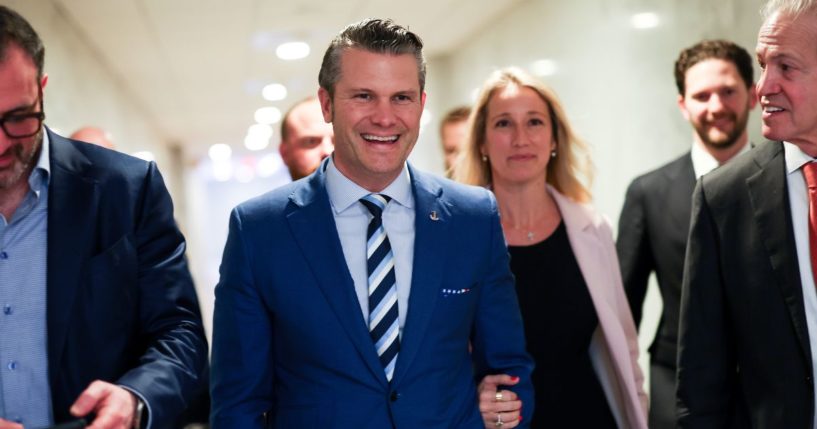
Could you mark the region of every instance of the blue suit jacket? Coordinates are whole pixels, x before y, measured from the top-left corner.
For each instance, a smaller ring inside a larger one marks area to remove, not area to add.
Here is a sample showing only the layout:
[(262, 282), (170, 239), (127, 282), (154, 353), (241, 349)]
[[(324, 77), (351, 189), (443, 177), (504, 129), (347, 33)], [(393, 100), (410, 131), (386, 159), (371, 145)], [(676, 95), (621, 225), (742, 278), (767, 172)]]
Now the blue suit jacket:
[(311, 176), (240, 205), (233, 211), (216, 294), (212, 380), (212, 423), (215, 429), (265, 427), (282, 428), (480, 428), (484, 426), (478, 411), (475, 379), (489, 373), (505, 372), (522, 378), (514, 389), (525, 402), (523, 423), (531, 420), (533, 392), (529, 377), (534, 364), (525, 350), (524, 335), (504, 238), (500, 227), (495, 200), (488, 191), (424, 174), (409, 167), (416, 206), (415, 249), (409, 307), (392, 383), (386, 381), (355, 294), (353, 282), (346, 265), (324, 182), (323, 168)]
[(48, 131), (50, 142), (50, 168), (47, 253), (47, 317), (49, 372), (54, 418), (58, 422), (70, 419), (69, 408), (83, 390), (96, 379), (127, 386), (141, 393), (150, 404), (153, 428), (172, 427), (199, 387), (206, 366), (207, 350), (197, 299), (184, 256), (185, 242), (174, 221), (172, 202), (155, 164), (95, 146), (66, 139)]

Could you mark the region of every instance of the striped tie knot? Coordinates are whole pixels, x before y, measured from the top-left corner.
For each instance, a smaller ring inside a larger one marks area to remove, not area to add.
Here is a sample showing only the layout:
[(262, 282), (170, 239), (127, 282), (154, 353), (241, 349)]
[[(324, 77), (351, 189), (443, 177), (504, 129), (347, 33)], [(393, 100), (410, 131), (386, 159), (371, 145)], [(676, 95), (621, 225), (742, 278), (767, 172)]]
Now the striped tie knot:
[(391, 199), (391, 198), (385, 195), (381, 194), (369, 194), (360, 199), (360, 201), (369, 211), (374, 217), (379, 218), (382, 216), (382, 212)]

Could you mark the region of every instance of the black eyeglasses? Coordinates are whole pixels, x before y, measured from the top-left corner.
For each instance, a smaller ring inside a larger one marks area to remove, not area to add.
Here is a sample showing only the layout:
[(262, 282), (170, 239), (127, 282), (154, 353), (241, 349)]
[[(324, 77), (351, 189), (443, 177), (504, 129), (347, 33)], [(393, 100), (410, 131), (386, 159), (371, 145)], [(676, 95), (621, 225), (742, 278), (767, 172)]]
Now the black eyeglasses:
[(43, 121), (45, 117), (44, 112), (35, 112), (37, 113), (14, 114), (6, 115), (0, 118), (0, 126), (9, 138), (24, 138), (34, 136), (41, 130)]
[(39, 98), (40, 112), (22, 113), (12, 113), (4, 115), (0, 118), (0, 126), (8, 138), (24, 138), (34, 136), (41, 130), (45, 116), (43, 109), (42, 92), (39, 92)]

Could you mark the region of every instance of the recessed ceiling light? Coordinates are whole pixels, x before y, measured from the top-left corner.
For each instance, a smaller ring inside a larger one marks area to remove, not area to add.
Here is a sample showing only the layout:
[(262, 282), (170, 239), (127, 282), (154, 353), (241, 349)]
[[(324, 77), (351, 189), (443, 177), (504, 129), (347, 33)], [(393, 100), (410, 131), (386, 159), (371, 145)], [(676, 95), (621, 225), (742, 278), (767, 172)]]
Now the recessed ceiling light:
[(222, 143), (212, 145), (209, 149), (208, 152), (209, 157), (215, 162), (222, 161), (227, 161), (231, 158), (232, 154), (232, 150), (230, 146), (226, 144)]
[(650, 12), (645, 12), (634, 14), (631, 18), (631, 24), (634, 28), (639, 29), (649, 29), (657, 27), (660, 23), (660, 18), (656, 13)]
[(558, 69), (556, 62), (552, 60), (548, 59), (544, 59), (535, 61), (531, 65), (531, 71), (534, 75), (542, 77), (554, 75)]
[(287, 90), (285, 86), (281, 84), (275, 83), (267, 85), (262, 89), (262, 94), (263, 98), (269, 101), (279, 101), (285, 99), (287, 96)]
[(265, 137), (262, 135), (254, 134), (256, 135), (248, 134), (244, 140), (244, 144), (247, 149), (253, 151), (257, 151), (265, 149), (269, 146), (269, 137)]
[(270, 138), (273, 134), (273, 130), (271, 126), (267, 124), (257, 123), (259, 124), (254, 124), (248, 127), (247, 136), (258, 136), (266, 138)]
[(295, 60), (304, 58), (310, 54), (310, 48), (308, 44), (304, 42), (288, 42), (280, 45), (276, 48), (276, 55), (283, 60)]
[(260, 124), (274, 124), (280, 121), (282, 117), (282, 113), (278, 108), (270, 106), (271, 107), (264, 107), (260, 108), (255, 112), (254, 117), (255, 121)]

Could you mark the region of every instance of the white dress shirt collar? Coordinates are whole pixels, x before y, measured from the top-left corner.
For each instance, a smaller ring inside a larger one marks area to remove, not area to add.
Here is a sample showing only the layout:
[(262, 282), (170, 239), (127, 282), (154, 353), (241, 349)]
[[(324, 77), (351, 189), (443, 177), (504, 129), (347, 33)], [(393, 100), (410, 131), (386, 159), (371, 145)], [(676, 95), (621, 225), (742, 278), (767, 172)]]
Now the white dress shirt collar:
[[(334, 164), (333, 157), (330, 157), (327, 163), (326, 170), (326, 187), (332, 207), (335, 213), (338, 214), (346, 210), (365, 196), (371, 193), (341, 173)], [(380, 193), (389, 196), (392, 200), (409, 209), (413, 209), (414, 198), (412, 193), (410, 173), (405, 162), (401, 174)]]
[[(696, 179), (712, 171), (720, 165), (718, 161), (704, 148), (702, 143), (695, 141), (692, 146), (691, 153), (693, 168)], [(749, 151), (752, 145), (747, 141), (738, 153), (735, 154), (736, 157)]]

